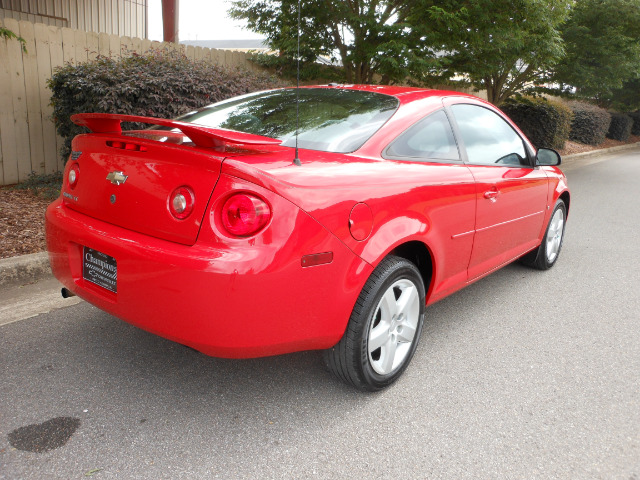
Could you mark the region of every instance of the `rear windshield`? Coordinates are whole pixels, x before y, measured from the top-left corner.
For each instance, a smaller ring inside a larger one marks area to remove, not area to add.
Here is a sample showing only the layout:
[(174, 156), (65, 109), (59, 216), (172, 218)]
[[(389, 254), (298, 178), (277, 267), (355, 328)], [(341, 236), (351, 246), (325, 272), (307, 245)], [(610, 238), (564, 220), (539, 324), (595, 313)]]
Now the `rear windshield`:
[[(341, 153), (353, 152), (361, 146), (388, 120), (398, 107), (398, 100), (394, 97), (377, 93), (361, 91), (320, 88), (313, 89), (303, 88), (299, 90), (299, 127), (298, 144), (300, 148)], [(228, 129), (280, 139), (284, 146), (295, 147), (296, 117), (296, 89), (282, 89), (237, 97), (217, 103), (178, 118), (178, 120), (210, 127)]]

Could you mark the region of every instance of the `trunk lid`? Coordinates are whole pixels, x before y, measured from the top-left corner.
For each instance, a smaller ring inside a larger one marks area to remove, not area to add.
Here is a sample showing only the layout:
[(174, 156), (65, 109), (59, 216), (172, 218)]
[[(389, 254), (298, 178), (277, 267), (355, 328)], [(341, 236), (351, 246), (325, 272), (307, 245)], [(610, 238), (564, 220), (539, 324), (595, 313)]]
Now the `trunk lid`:
[[(230, 131), (216, 130), (169, 120), (102, 114), (83, 114), (73, 116), (72, 120), (91, 129), (95, 133), (76, 136), (72, 145), (73, 152), (69, 164), (77, 163), (79, 167), (78, 181), (72, 189), (66, 177), (63, 186), (63, 200), (69, 208), (108, 223), (154, 237), (191, 246), (196, 242), (209, 200), (220, 174), (221, 166), (229, 146), (275, 145), (278, 140)], [(186, 219), (178, 219), (170, 211), (171, 194), (180, 187), (187, 187), (194, 193), (193, 209)], [(183, 144), (181, 135), (170, 131), (146, 130), (132, 136), (131, 132), (121, 133), (120, 121), (151, 123), (181, 130), (188, 137)], [(158, 137), (164, 137), (164, 141), (157, 141)]]
[[(195, 243), (208, 201), (219, 176), (223, 156), (201, 153), (188, 148), (143, 141), (101, 134), (79, 136), (74, 139), (73, 147), (77, 160), (80, 171), (76, 185), (72, 190), (66, 183), (63, 190), (63, 198), (69, 208), (97, 219), (134, 231), (166, 240), (188, 245)], [(193, 210), (187, 218), (180, 220), (173, 216), (169, 209), (170, 195), (180, 186), (188, 186), (194, 194)], [(126, 149), (112, 146), (114, 144), (142, 147), (141, 150)]]

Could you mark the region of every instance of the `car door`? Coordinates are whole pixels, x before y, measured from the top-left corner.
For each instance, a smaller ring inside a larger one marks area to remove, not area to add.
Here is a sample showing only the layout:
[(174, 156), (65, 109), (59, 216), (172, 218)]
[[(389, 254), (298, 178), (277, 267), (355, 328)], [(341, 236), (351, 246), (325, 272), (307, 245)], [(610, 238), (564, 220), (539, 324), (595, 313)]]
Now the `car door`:
[(467, 281), (467, 271), (473, 243), (473, 231), (475, 222), (476, 196), (475, 180), (463, 161), (447, 114), (444, 107), (428, 114), (397, 137), (383, 152), (383, 158), (401, 161), (397, 168), (406, 173), (416, 185), (405, 197), (412, 197), (411, 201), (422, 217), (426, 218), (430, 227), (424, 233), (423, 241), (431, 248), (435, 263), (433, 286), (428, 299), (432, 302), (465, 285)]
[(474, 103), (466, 99), (459, 100), (449, 99), (446, 103), (454, 119), (454, 127), (458, 136), (466, 163), (476, 181), (476, 220), (473, 246), (468, 271), (469, 282), (524, 254), (538, 245), (542, 230), (548, 194), (548, 179), (544, 171), (536, 166), (523, 139), (508, 121), (486, 104)]

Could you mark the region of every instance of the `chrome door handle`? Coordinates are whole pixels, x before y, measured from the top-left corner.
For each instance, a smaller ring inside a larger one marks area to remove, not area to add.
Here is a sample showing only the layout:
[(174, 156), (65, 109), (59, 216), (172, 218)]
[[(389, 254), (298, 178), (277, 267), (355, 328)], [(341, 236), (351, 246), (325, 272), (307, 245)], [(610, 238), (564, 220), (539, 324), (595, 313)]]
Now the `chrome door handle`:
[(495, 189), (494, 190), (490, 190), (485, 192), (484, 194), (484, 198), (487, 199), (495, 199), (499, 194), (500, 193), (499, 190)]

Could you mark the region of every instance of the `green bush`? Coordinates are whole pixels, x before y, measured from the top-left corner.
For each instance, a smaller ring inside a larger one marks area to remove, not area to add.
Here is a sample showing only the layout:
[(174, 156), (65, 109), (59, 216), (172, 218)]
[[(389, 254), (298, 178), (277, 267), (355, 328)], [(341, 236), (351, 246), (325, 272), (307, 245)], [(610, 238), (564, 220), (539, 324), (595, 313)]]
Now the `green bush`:
[(632, 112), (627, 114), (632, 118), (633, 122), (631, 132), (632, 135), (640, 135), (640, 111), (636, 111), (638, 112)]
[[(92, 61), (75, 65), (68, 64), (56, 70), (48, 84), (53, 93), (51, 103), (54, 110), (53, 115), (57, 130), (65, 141), (60, 153), (65, 161), (69, 157), (71, 141), (75, 135), (86, 132), (86, 128), (77, 126), (70, 121), (70, 115), (87, 112), (114, 113), (166, 118), (172, 118), (215, 102), (246, 93), (282, 86), (282, 82), (271, 76), (257, 74), (241, 69), (231, 70), (201, 61), (191, 61), (184, 54), (169, 50), (152, 50), (142, 55), (134, 54), (117, 59), (101, 56)], [(140, 128), (140, 124), (124, 124), (123, 129)]]
[(567, 106), (559, 102), (537, 97), (522, 97), (508, 100), (500, 107), (516, 124), (537, 148), (543, 147), (547, 148), (562, 149), (568, 138), (573, 114)]
[(611, 113), (611, 121), (610, 126), (608, 132), (606, 136), (612, 139), (625, 142), (629, 139), (633, 123), (633, 119), (629, 115), (618, 113)]
[(604, 142), (607, 133), (611, 122), (611, 116), (606, 110), (585, 102), (573, 101), (568, 104), (574, 114), (569, 138), (574, 141), (591, 145), (598, 145)]

